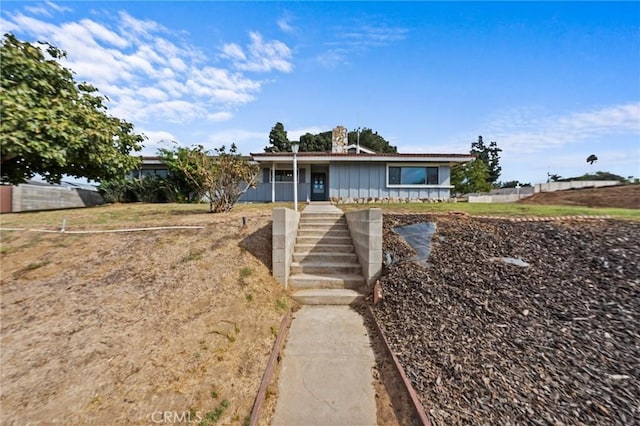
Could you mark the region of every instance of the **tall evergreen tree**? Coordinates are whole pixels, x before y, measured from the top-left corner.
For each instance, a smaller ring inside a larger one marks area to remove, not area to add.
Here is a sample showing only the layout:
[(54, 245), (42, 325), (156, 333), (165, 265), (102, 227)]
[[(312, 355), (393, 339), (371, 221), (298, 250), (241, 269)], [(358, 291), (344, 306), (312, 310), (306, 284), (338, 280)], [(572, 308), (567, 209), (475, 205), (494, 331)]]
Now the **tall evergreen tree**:
[(488, 146), (484, 143), (482, 136), (478, 136), (478, 140), (472, 143), (470, 153), (477, 156), (477, 158), (484, 162), (488, 170), (488, 182), (492, 184), (496, 183), (501, 173), (500, 158), (500, 152), (502, 152), (495, 141), (490, 142)]
[(264, 152), (291, 152), (291, 143), (288, 139), (286, 129), (285, 131), (284, 126), (281, 122), (277, 122), (271, 130), (269, 136), (269, 145), (264, 148)]

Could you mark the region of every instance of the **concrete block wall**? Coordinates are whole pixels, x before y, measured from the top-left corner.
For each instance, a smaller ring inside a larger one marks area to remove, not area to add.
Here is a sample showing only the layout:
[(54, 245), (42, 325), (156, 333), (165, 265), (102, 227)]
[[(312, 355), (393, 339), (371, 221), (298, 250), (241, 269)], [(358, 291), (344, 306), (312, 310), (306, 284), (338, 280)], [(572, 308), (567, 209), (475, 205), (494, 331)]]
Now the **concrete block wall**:
[(380, 274), (382, 270), (382, 210), (378, 208), (356, 211), (345, 213), (346, 218), (352, 239), (365, 279), (369, 285), (373, 284)]
[(98, 192), (84, 189), (58, 186), (21, 184), (12, 188), (12, 211), (15, 212), (72, 208), (92, 206), (104, 204), (104, 200)]
[(535, 185), (534, 188), (535, 193), (542, 192), (551, 192), (563, 190), (575, 189), (593, 187), (599, 187), (614, 186), (621, 183), (618, 181), (612, 180), (610, 181), (579, 181), (557, 182), (553, 182), (538, 184)]
[(512, 203), (530, 196), (534, 194), (520, 195), (516, 194), (504, 195), (495, 195), (468, 195), (468, 203)]
[(300, 213), (287, 208), (275, 208), (273, 211), (272, 246), (272, 261), (273, 275), (286, 289), (291, 266), (300, 217)]

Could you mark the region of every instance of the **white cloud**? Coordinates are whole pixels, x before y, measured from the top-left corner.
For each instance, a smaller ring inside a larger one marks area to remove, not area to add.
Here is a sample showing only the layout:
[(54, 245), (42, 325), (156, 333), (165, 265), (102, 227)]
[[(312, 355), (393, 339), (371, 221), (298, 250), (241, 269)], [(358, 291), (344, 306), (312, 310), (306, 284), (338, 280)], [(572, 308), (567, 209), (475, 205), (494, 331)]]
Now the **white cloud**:
[(234, 43), (224, 44), (222, 51), (224, 56), (230, 59), (238, 61), (242, 61), (246, 60), (246, 56), (243, 51), (241, 47)]
[(137, 94), (145, 98), (150, 101), (164, 101), (168, 99), (167, 93), (155, 87), (144, 87), (137, 90)]
[(499, 140), (499, 145), (515, 152), (530, 153), (552, 148), (585, 141), (595, 138), (610, 135), (636, 135), (640, 137), (640, 103), (626, 103), (583, 112), (576, 112), (558, 116), (548, 115), (541, 115), (535, 111), (527, 110), (518, 110), (503, 114), (489, 125), (488, 132), (492, 140)]
[(27, 6), (26, 5), (25, 10), (31, 14), (35, 15), (52, 16), (52, 15), (51, 11), (44, 6), (43, 5), (39, 5), (37, 6)]
[(207, 116), (207, 112), (205, 108), (196, 103), (183, 100), (169, 100), (145, 106), (145, 113), (150, 116), (161, 117), (173, 123), (180, 123), (187, 122)]
[[(272, 71), (289, 72), (292, 68), (290, 50), (283, 42), (264, 40), (259, 33), (250, 33), (251, 42), (246, 48), (246, 54), (235, 42), (222, 46), (223, 55), (234, 65), (236, 71), (229, 69), (229, 63), (213, 66), (211, 57), (181, 38), (184, 33), (176, 29), (169, 30), (155, 21), (138, 19), (123, 10), (114, 16), (97, 13), (91, 18), (53, 24), (41, 16), (41, 11), (27, 11), (19, 13), (2, 17), (2, 27), (33, 39), (48, 41), (67, 52), (67, 57), (62, 64), (76, 72), (76, 81), (89, 81), (110, 99), (110, 113), (130, 121), (141, 121), (143, 125), (152, 120), (165, 120), (169, 122), (184, 123), (199, 119), (219, 122), (229, 120), (234, 116), (230, 108), (253, 101), (262, 88), (262, 82), (248, 77), (244, 71)], [(65, 11), (63, 8), (51, 3), (48, 10)]]
[(251, 42), (247, 47), (247, 53), (238, 45), (234, 43), (223, 45), (221, 57), (232, 60), (236, 68), (242, 71), (267, 72), (274, 70), (288, 73), (293, 70), (292, 57), (291, 51), (285, 43), (277, 40), (269, 41), (265, 41), (260, 33), (256, 32), (249, 32)]
[(120, 26), (121, 32), (125, 34), (132, 33), (139, 35), (149, 35), (156, 32), (165, 30), (163, 26), (154, 21), (150, 20), (140, 20), (133, 17), (126, 12), (122, 10), (119, 14), (121, 19)]
[(58, 5), (50, 1), (46, 1), (44, 4), (36, 5), (25, 6), (25, 10), (31, 14), (38, 15), (47, 16), (51, 16), (54, 14), (51, 12), (56, 12), (60, 13), (70, 11), (72, 10), (70, 8)]
[(124, 48), (129, 46), (129, 42), (124, 38), (100, 24), (88, 19), (83, 19), (85, 20), (80, 21), (80, 25), (87, 29), (90, 33), (98, 39), (106, 42), (120, 48)]
[(280, 30), (286, 33), (292, 33), (296, 31), (296, 28), (291, 24), (292, 18), (291, 16), (287, 15), (286, 15), (281, 18), (277, 20), (277, 24)]
[(148, 130), (142, 129), (138, 131), (144, 134), (148, 139), (144, 143), (144, 147), (140, 155), (156, 155), (159, 148), (172, 149), (177, 144), (179, 144), (176, 137), (172, 133), (161, 130)]
[(225, 111), (221, 112), (209, 113), (206, 118), (211, 121), (217, 122), (221, 122), (230, 120), (233, 116), (234, 115), (228, 112)]
[(45, 3), (47, 7), (57, 12), (64, 12), (71, 11), (72, 9), (68, 7), (64, 6), (61, 6), (51, 1), (46, 1)]
[(328, 49), (317, 55), (315, 59), (318, 63), (327, 68), (335, 68), (337, 65), (347, 63), (348, 59), (351, 55), (362, 54), (376, 48), (387, 46), (393, 43), (404, 40), (409, 32), (406, 28), (390, 26), (382, 22), (368, 23), (363, 24), (350, 22), (343, 27), (334, 28), (330, 33), (335, 37), (324, 44)]

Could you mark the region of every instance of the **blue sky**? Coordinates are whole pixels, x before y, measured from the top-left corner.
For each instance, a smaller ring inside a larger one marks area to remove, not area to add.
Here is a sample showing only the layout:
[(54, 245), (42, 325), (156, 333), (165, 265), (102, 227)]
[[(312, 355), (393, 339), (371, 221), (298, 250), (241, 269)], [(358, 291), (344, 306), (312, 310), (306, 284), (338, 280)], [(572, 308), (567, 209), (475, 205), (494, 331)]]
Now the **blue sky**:
[[(292, 141), (304, 133), (326, 131), (338, 125), (372, 128), (404, 152), (466, 153), (478, 134), (502, 147), (502, 181), (545, 182), (548, 171), (566, 177), (603, 169), (624, 176), (640, 176), (640, 2), (494, 2), (203, 2), (28, 2), (2, 1), (0, 29), (28, 41), (45, 40), (67, 51), (65, 65), (75, 71), (77, 81), (88, 80), (109, 98), (110, 113), (131, 122), (148, 137), (144, 154), (155, 154), (158, 147), (170, 147), (173, 140), (182, 145), (202, 144), (211, 148), (235, 142), (243, 154), (263, 151), (274, 123), (282, 121)], [(592, 167), (585, 162), (590, 153), (600, 158)]]

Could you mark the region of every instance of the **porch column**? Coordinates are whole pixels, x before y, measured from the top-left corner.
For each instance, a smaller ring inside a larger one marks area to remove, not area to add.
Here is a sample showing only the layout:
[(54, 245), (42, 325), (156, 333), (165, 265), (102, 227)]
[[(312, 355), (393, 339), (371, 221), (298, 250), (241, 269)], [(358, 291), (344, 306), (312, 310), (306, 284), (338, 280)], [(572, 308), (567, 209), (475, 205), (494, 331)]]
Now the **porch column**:
[(275, 203), (275, 192), (276, 194), (275, 187), (275, 163), (272, 163), (271, 168), (271, 202), (274, 203)]

